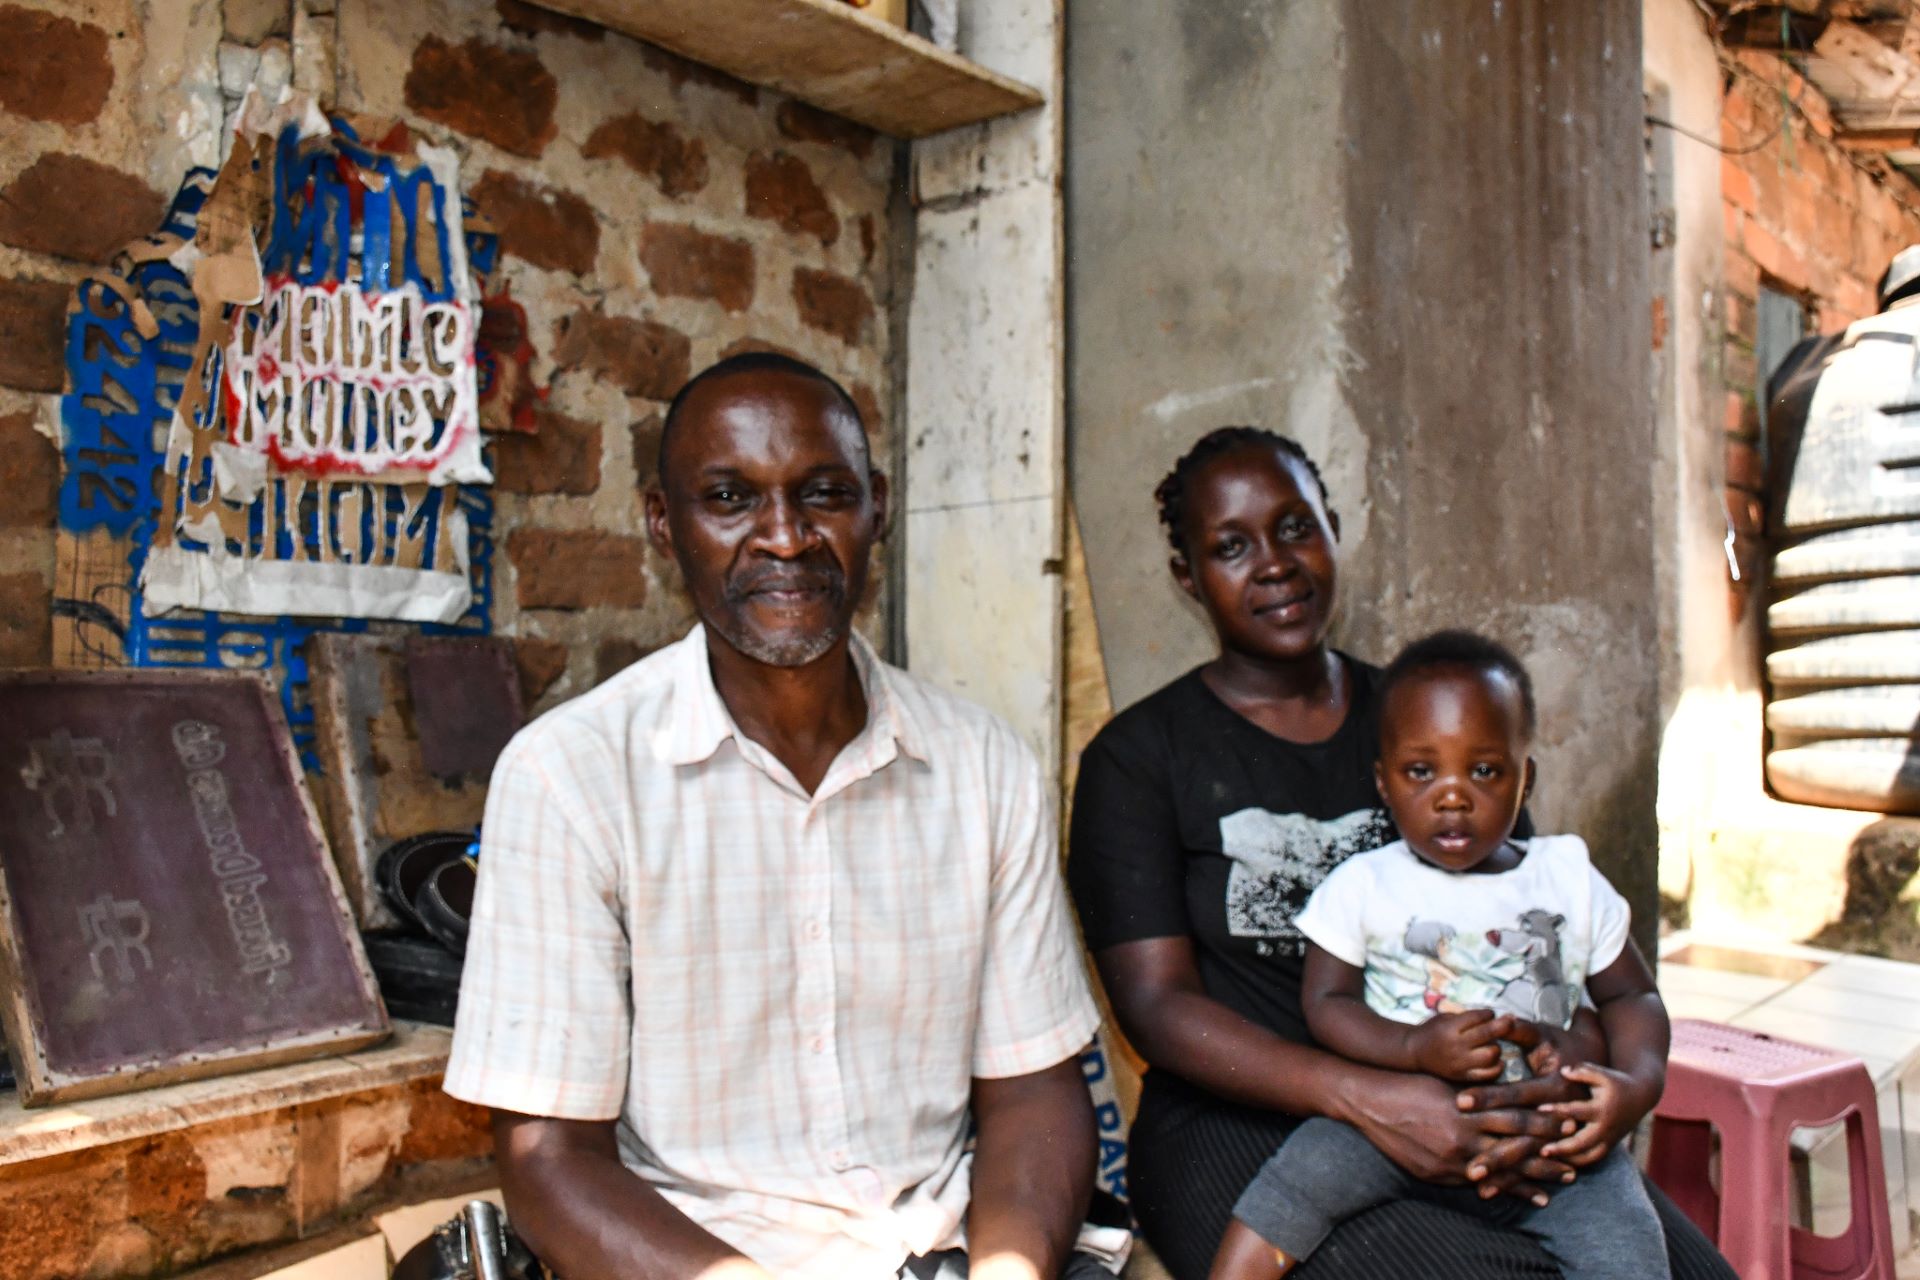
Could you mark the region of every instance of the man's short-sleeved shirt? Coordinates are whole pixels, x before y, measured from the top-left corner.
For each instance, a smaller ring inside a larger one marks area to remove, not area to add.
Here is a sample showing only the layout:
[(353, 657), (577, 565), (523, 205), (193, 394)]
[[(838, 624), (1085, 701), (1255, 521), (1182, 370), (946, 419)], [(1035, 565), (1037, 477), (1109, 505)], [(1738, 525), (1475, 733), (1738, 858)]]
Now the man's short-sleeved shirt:
[(968, 1112), (971, 1078), (1023, 1075), (1072, 1058), (1092, 1037), (1098, 1022), (1059, 881), (1053, 823), (1037, 758), (1002, 721), (880, 662), (857, 636), (852, 650), (869, 702), (868, 721), (810, 797), (770, 753), (738, 732), (712, 682), (703, 627), (521, 731), (499, 760), (486, 810), (479, 882), (446, 1092), (477, 1104), (561, 1119), (617, 1120), (621, 1159), (696, 1222), (780, 1275), (831, 1277), (891, 1276), (905, 1257), (959, 1244), (969, 1193)]

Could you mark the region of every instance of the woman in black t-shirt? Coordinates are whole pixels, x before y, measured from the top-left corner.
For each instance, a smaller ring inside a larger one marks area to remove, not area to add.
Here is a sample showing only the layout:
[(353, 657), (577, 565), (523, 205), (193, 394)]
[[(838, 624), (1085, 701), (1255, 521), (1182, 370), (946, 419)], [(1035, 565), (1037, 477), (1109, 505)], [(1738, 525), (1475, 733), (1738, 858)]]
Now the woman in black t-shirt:
[[(1221, 655), (1118, 715), (1083, 753), (1073, 809), (1068, 875), (1083, 927), (1121, 1028), (1150, 1065), (1132, 1133), (1128, 1184), (1143, 1233), (1177, 1280), (1202, 1280), (1242, 1189), (1302, 1116), (1321, 1114), (1348, 1121), (1411, 1173), (1442, 1182), (1477, 1176), (1499, 1187), (1552, 1184), (1566, 1167), (1537, 1157), (1559, 1121), (1534, 1109), (1578, 1087), (1553, 1077), (1474, 1089), (1475, 1111), (1460, 1111), (1452, 1084), (1353, 1064), (1312, 1047), (1299, 998), (1304, 945), (1292, 919), (1332, 865), (1394, 837), (1373, 785), (1376, 669), (1327, 647), (1338, 582), (1338, 524), (1316, 467), (1292, 440), (1252, 428), (1225, 428), (1202, 439), (1157, 489), (1177, 583), (1201, 604), (1219, 639)], [(1296, 1274), (1301, 1280), (1557, 1277), (1553, 1262), (1528, 1238), (1426, 1203), (1398, 1203), (1343, 1224)], [(1731, 1280), (1733, 1273), (1695, 1228), (1656, 1192), (1677, 1280)], [(1593, 1056), (1605, 1049), (1590, 1023)]]

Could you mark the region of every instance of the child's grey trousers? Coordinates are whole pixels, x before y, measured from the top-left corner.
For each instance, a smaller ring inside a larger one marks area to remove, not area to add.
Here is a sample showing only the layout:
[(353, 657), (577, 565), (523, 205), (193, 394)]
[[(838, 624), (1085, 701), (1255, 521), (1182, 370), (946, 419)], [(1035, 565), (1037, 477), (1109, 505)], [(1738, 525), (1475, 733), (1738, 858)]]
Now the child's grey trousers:
[(1551, 1200), (1543, 1209), (1509, 1195), (1482, 1201), (1473, 1188), (1440, 1186), (1418, 1180), (1380, 1153), (1356, 1128), (1324, 1117), (1305, 1121), (1262, 1168), (1235, 1205), (1233, 1216), (1294, 1261), (1308, 1258), (1337, 1224), (1365, 1210), (1400, 1199), (1425, 1199), (1511, 1227), (1536, 1239), (1559, 1265), (1566, 1280), (1659, 1280), (1670, 1275), (1663, 1230), (1638, 1172), (1623, 1147), (1614, 1149), (1603, 1161), (1580, 1172), (1574, 1183), (1548, 1189)]

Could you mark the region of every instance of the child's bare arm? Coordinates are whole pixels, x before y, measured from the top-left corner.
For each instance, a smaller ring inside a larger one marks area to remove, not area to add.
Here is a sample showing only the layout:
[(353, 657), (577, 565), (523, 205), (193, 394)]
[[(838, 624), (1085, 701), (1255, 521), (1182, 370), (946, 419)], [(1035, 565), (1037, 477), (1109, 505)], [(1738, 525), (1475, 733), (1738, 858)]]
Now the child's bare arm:
[(1382, 1017), (1364, 1003), (1364, 972), (1309, 941), (1301, 993), (1310, 1030), (1321, 1044), (1353, 1061), (1396, 1070), (1424, 1072), (1449, 1081), (1468, 1083), (1497, 1079), (1502, 1072), (1498, 1039), (1511, 1030), (1512, 1019), (1482, 1009), (1435, 1016), (1424, 1023), (1413, 1027)]
[(1588, 1100), (1544, 1105), (1542, 1110), (1571, 1117), (1581, 1125), (1574, 1133), (1549, 1145), (1542, 1154), (1580, 1166), (1589, 1165), (1606, 1155), (1657, 1104), (1664, 1087), (1671, 1026), (1651, 973), (1636, 946), (1629, 940), (1619, 957), (1601, 973), (1590, 976), (1588, 986), (1607, 1036), (1611, 1067), (1588, 1064), (1565, 1067), (1564, 1075), (1590, 1087), (1592, 1095)]

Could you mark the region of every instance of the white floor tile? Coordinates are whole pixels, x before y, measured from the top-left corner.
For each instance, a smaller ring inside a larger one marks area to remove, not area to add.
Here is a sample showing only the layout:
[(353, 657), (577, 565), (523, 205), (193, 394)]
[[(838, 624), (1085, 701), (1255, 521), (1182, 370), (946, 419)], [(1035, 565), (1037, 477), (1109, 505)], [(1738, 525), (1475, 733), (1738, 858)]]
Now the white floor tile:
[(1737, 1015), (1752, 1007), (1752, 1001), (1694, 993), (1682, 990), (1670, 990), (1663, 983), (1660, 993), (1671, 1018), (1691, 1018), (1724, 1023), (1730, 1022)]
[(1821, 1013), (1853, 1021), (1870, 1022), (1920, 1034), (1920, 1001), (1908, 997), (1879, 994), (1870, 991), (1815, 984), (1809, 979), (1769, 999), (1764, 1007)]
[(1761, 1002), (1785, 990), (1792, 984), (1784, 979), (1744, 973), (1674, 964), (1665, 964), (1660, 967), (1657, 978), (1661, 991), (1743, 1000), (1749, 1005)]
[(1831, 988), (1861, 991), (1904, 1000), (1920, 1009), (1920, 966), (1868, 957), (1846, 957), (1827, 966), (1797, 985), (1808, 988)]

